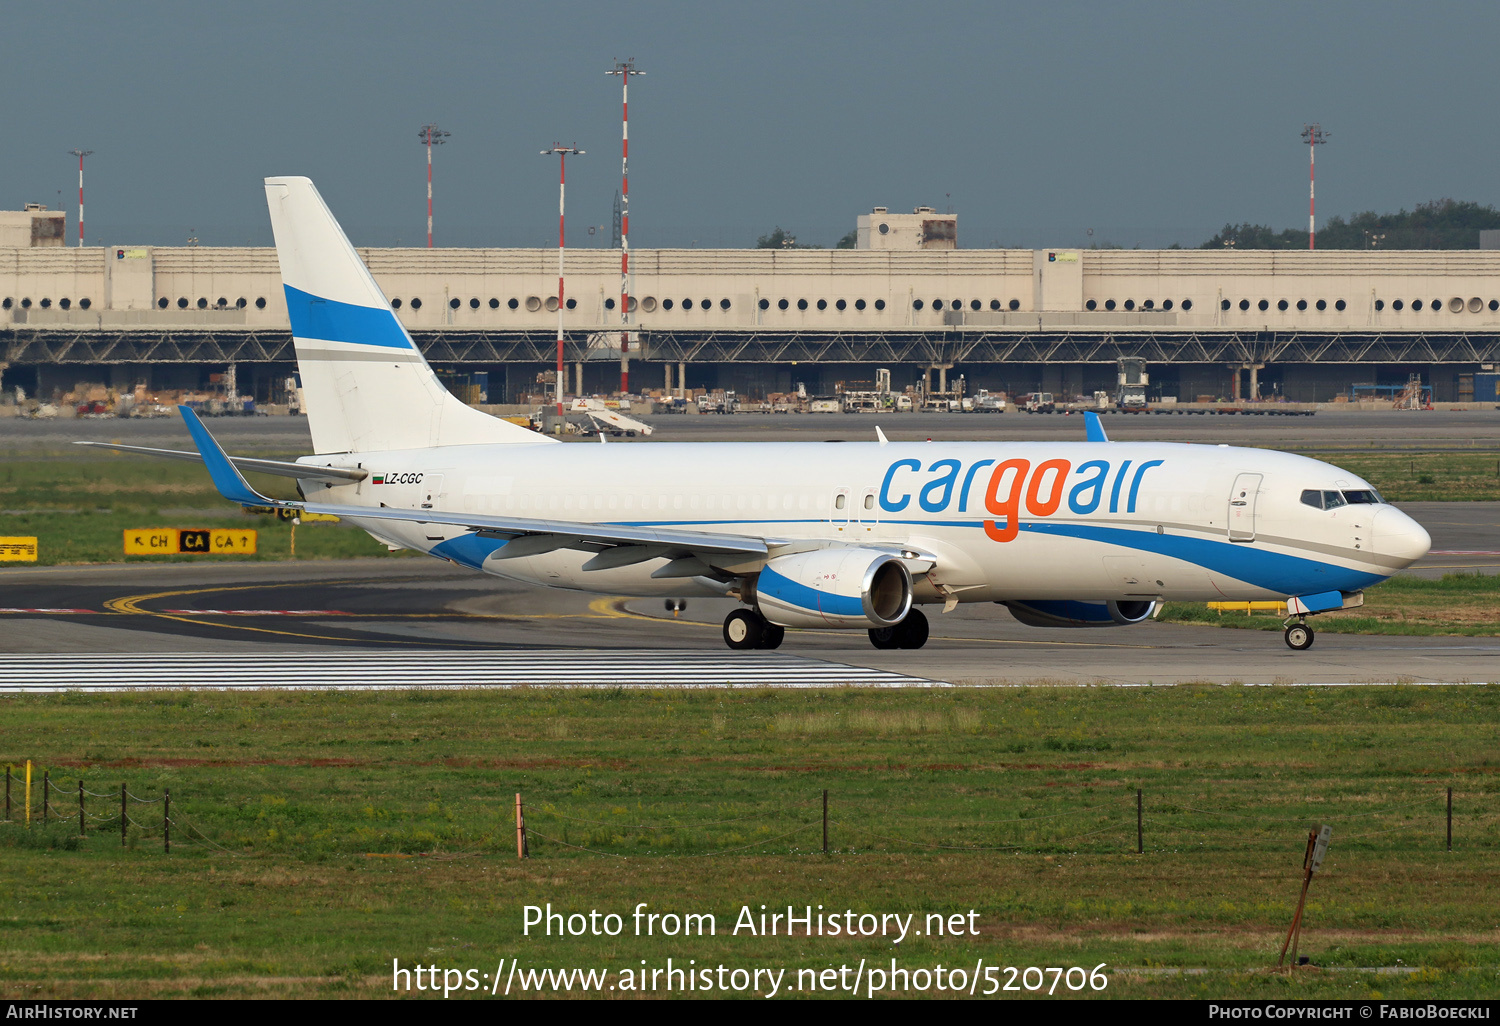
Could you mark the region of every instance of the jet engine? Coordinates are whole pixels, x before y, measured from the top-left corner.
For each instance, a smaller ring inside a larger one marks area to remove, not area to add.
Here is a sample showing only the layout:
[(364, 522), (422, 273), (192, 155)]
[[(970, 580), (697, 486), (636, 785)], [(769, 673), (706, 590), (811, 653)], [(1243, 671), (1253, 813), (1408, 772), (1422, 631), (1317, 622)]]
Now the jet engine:
[(754, 585), (755, 605), (770, 622), (786, 627), (890, 628), (903, 620), (912, 606), (913, 592), (911, 574), (898, 555), (867, 548), (828, 548), (772, 558), (762, 569)]
[(1101, 601), (1035, 600), (1031, 601), (1008, 601), (1002, 602), (1017, 620), (1029, 626), (1044, 627), (1107, 627), (1139, 623), (1152, 617), (1160, 605), (1159, 600), (1115, 600)]

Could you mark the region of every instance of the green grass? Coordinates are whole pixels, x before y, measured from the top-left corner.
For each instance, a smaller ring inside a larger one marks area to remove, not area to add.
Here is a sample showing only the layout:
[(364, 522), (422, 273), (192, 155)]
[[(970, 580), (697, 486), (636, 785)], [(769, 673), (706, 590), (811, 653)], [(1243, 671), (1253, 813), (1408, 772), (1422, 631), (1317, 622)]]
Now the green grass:
[(1361, 453), (1346, 454), (1336, 450), (1296, 450), (1301, 454), (1334, 464), (1364, 478), (1376, 487), (1387, 500), (1394, 502), (1427, 501), (1500, 501), (1500, 452), (1393, 454), (1372, 455)]
[[(1500, 635), (1500, 575), (1447, 574), (1437, 579), (1400, 575), (1365, 591), (1365, 605), (1349, 610), (1320, 614), (1309, 621), (1317, 631), (1351, 634), (1487, 636)], [(1201, 603), (1166, 603), (1160, 619), (1178, 622), (1201, 623), (1233, 628), (1281, 631), (1283, 618), (1271, 612), (1252, 615), (1218, 612)]]
[[(112, 562), (157, 562), (179, 560), (283, 560), (291, 558), (293, 526), (270, 517), (246, 513), (221, 499), (201, 465), (114, 456), (107, 457), (7, 460), (0, 464), (0, 536), (37, 536), (40, 565)], [(256, 556), (124, 556), (123, 532), (130, 528), (252, 528), (258, 531)], [(390, 555), (388, 549), (359, 530), (339, 524), (307, 523), (296, 528), (296, 559), (329, 559)], [(256, 484), (268, 497), (297, 498), (290, 480), (258, 476)]]
[[(909, 964), (1111, 965), (1110, 996), (1490, 996), (1500, 983), (1494, 864), (1500, 840), (1500, 687), (1466, 688), (1055, 688), (919, 691), (562, 691), (8, 696), (0, 699), (0, 760), (32, 759), (64, 783), (155, 797), (170, 787), (178, 826), (172, 855), (161, 854), (156, 805), (135, 805), (126, 849), (110, 824), (80, 842), (72, 826), (0, 827), (6, 910), (0, 917), (0, 972), (13, 996), (382, 995), (390, 958), (489, 971), (500, 956), (534, 965), (633, 968), (643, 959), (813, 968), (897, 956)], [(980, 937), (885, 940), (725, 937), (742, 904), (910, 913), (980, 911)], [(521, 937), (522, 905), (627, 913), (643, 900), (655, 911), (715, 912), (721, 934), (704, 939)], [(1326, 820), (1336, 829), (1326, 872), (1313, 883), (1302, 950), (1323, 967), (1422, 966), (1416, 977), (1337, 972), (1268, 976), (1295, 902), (1306, 827)], [(513, 802), (520, 791), (529, 809), (532, 859), (515, 860)], [(1441, 794), (1455, 788), (1455, 851), (1444, 851)], [(1136, 855), (1135, 788), (1144, 789), (1146, 854)], [(822, 789), (830, 790), (830, 855), (820, 853)], [(1130, 968), (1209, 967), (1207, 976), (1125, 973)], [(113, 803), (91, 799), (90, 811), (107, 816)]]

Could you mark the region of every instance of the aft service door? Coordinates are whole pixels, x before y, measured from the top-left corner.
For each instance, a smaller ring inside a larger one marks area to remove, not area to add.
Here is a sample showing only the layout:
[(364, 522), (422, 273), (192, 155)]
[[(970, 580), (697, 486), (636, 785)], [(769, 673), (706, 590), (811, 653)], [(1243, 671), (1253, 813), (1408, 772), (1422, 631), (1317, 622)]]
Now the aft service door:
[(1229, 499), (1228, 512), (1228, 539), (1233, 542), (1243, 542), (1254, 541), (1256, 534), (1256, 502), (1262, 475), (1246, 473), (1237, 476)]

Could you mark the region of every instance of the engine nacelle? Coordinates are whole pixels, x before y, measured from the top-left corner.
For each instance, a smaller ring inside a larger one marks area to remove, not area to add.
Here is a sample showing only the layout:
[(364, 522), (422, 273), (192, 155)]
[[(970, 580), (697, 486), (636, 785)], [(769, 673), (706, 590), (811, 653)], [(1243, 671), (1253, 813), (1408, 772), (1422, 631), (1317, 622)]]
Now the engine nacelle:
[(1017, 620), (1029, 626), (1074, 628), (1083, 627), (1107, 627), (1139, 623), (1154, 616), (1160, 604), (1159, 600), (1118, 600), (1098, 601), (1037, 600), (1033, 601), (1008, 601), (1002, 602)]
[(755, 603), (761, 614), (777, 625), (792, 627), (878, 628), (893, 626), (905, 618), (912, 605), (913, 591), (911, 575), (899, 556), (867, 548), (829, 548), (777, 557), (767, 562), (755, 582)]

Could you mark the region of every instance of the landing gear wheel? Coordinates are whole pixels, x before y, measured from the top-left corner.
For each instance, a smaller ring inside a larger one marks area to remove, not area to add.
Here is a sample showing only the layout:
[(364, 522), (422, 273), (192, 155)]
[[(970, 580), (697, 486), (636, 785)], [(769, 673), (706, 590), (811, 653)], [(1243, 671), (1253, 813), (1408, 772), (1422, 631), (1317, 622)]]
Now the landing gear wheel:
[(874, 628), (867, 631), (870, 640), (875, 649), (887, 650), (899, 647), (896, 637), (896, 628), (892, 627), (885, 628)]
[(1287, 627), (1284, 632), (1284, 638), (1286, 643), (1291, 649), (1301, 651), (1309, 649), (1313, 644), (1315, 637), (1315, 632), (1305, 624), (1294, 624)]
[(929, 622), (925, 615), (917, 609), (911, 609), (906, 617), (895, 627), (897, 647), (904, 649), (921, 649), (926, 643), (929, 636)]
[(785, 637), (785, 628), (779, 625), (764, 621), (763, 632), (760, 642), (756, 647), (762, 649), (773, 650), (780, 647)]
[(758, 613), (747, 609), (736, 609), (726, 616), (723, 626), (723, 636), (728, 648), (736, 650), (754, 649), (760, 647), (768, 624)]

